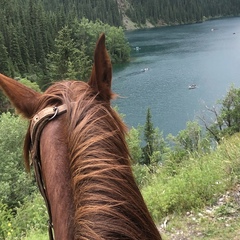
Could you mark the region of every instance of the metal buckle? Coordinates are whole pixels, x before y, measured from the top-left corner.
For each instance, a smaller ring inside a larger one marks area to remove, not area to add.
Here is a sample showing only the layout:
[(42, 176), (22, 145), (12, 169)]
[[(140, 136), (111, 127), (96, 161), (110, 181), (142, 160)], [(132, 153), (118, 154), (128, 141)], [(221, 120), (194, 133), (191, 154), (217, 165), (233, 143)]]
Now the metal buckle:
[(54, 112), (53, 116), (48, 119), (48, 121), (50, 121), (56, 117), (59, 111), (58, 107), (53, 107), (53, 110)]

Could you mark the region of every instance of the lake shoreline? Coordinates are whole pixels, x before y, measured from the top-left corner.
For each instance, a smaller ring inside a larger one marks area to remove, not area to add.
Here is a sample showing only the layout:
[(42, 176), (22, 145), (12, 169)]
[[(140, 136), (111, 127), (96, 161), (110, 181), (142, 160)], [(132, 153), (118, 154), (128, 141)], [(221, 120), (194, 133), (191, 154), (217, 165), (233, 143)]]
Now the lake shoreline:
[(205, 23), (203, 22), (214, 20), (232, 18), (240, 17), (240, 15), (236, 16), (230, 15), (228, 16), (218, 16), (207, 18), (205, 17), (204, 16), (202, 21), (191, 22), (185, 23), (181, 23), (177, 22), (168, 24), (163, 21), (159, 21), (159, 23), (157, 24), (153, 24), (149, 21), (147, 19), (146, 24), (140, 25), (140, 26), (133, 22), (127, 17), (126, 16), (123, 20), (123, 23), (125, 23), (123, 27), (125, 29), (125, 33), (126, 32), (137, 30), (141, 30), (153, 28), (159, 28), (175, 26), (187, 25), (198, 24)]

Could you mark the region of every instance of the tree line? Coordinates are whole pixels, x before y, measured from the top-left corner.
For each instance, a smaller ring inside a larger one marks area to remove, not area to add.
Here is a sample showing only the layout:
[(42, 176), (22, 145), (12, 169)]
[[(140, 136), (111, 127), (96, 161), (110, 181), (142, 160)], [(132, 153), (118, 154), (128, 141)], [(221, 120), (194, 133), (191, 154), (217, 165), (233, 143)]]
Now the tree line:
[(183, 0), (150, 0), (146, 1), (142, 0), (129, 0), (130, 6), (126, 11), (126, 15), (130, 17), (132, 21), (140, 25), (145, 24), (148, 19), (152, 24), (156, 25), (160, 23), (169, 25), (174, 24), (195, 23), (204, 21), (205, 19), (217, 17), (228, 16), (236, 16), (240, 14), (240, 6), (238, 0)]
[[(116, 1), (101, 0), (83, 1), (72, 0), (68, 1), (60, 0), (49, 1), (43, 0), (13, 0), (9, 1), (5, 0), (0, 0), (0, 17), (0, 72), (14, 77), (30, 75), (33, 82), (43, 78), (43, 82), (38, 82), (41, 88), (50, 79), (48, 67), (53, 55), (59, 48), (59, 39), (65, 37), (72, 37), (75, 44), (70, 46), (75, 48), (76, 41), (80, 39), (78, 45), (85, 42), (85, 46), (82, 46), (81, 51), (86, 50), (83, 54), (89, 58), (89, 64), (91, 64), (93, 52), (88, 51), (88, 48), (92, 50), (92, 46), (96, 41), (101, 31), (107, 32), (107, 45), (111, 50), (112, 58), (113, 62), (118, 62), (127, 61), (129, 57), (129, 53), (128, 46), (123, 33), (123, 29), (118, 27), (121, 25), (121, 16), (118, 10)], [(81, 28), (82, 32), (78, 29), (78, 36), (73, 34), (77, 26)], [(68, 36), (62, 36), (67, 33), (65, 28), (67, 28), (73, 33)], [(69, 52), (75, 52), (71, 48)], [(62, 43), (66, 44), (62, 39)]]

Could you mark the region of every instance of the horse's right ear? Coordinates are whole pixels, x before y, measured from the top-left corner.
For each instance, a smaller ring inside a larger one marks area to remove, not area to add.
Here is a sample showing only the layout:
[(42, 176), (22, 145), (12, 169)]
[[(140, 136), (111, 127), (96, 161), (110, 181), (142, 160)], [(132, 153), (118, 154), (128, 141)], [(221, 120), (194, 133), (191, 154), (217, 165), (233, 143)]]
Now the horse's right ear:
[(102, 99), (109, 103), (114, 96), (114, 95), (111, 89), (112, 73), (112, 66), (110, 58), (105, 45), (105, 34), (101, 34), (97, 42), (94, 55), (94, 63), (91, 74), (90, 79), (88, 83), (96, 92), (98, 92)]
[(5, 95), (8, 97), (12, 104), (17, 110), (17, 111), (25, 117), (29, 119), (35, 114), (35, 107), (38, 100), (41, 94), (31, 89), (15, 80), (3, 75), (4, 74), (0, 74), (0, 89), (2, 89)]

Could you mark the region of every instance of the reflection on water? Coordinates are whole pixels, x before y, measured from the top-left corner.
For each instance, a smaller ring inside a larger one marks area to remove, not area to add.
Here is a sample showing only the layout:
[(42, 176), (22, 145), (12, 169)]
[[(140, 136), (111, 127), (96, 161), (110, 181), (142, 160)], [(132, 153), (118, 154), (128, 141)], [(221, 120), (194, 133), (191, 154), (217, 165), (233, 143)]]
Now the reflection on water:
[[(240, 64), (240, 18), (228, 18), (205, 22), (201, 24), (197, 24), (141, 30), (127, 32), (126, 35), (132, 47), (131, 62), (128, 64), (114, 66), (113, 79), (113, 89), (122, 97), (115, 101), (122, 113), (126, 114), (125, 120), (128, 126), (136, 126), (145, 122), (147, 108), (150, 107), (152, 111), (154, 125), (158, 127), (163, 131), (165, 135), (169, 133), (177, 134), (179, 130), (184, 129), (187, 121), (192, 120), (198, 115), (201, 115), (205, 105), (213, 105), (217, 100), (222, 98), (230, 87), (232, 83), (239, 88)], [(196, 84), (197, 88), (189, 90), (190, 84)]]

